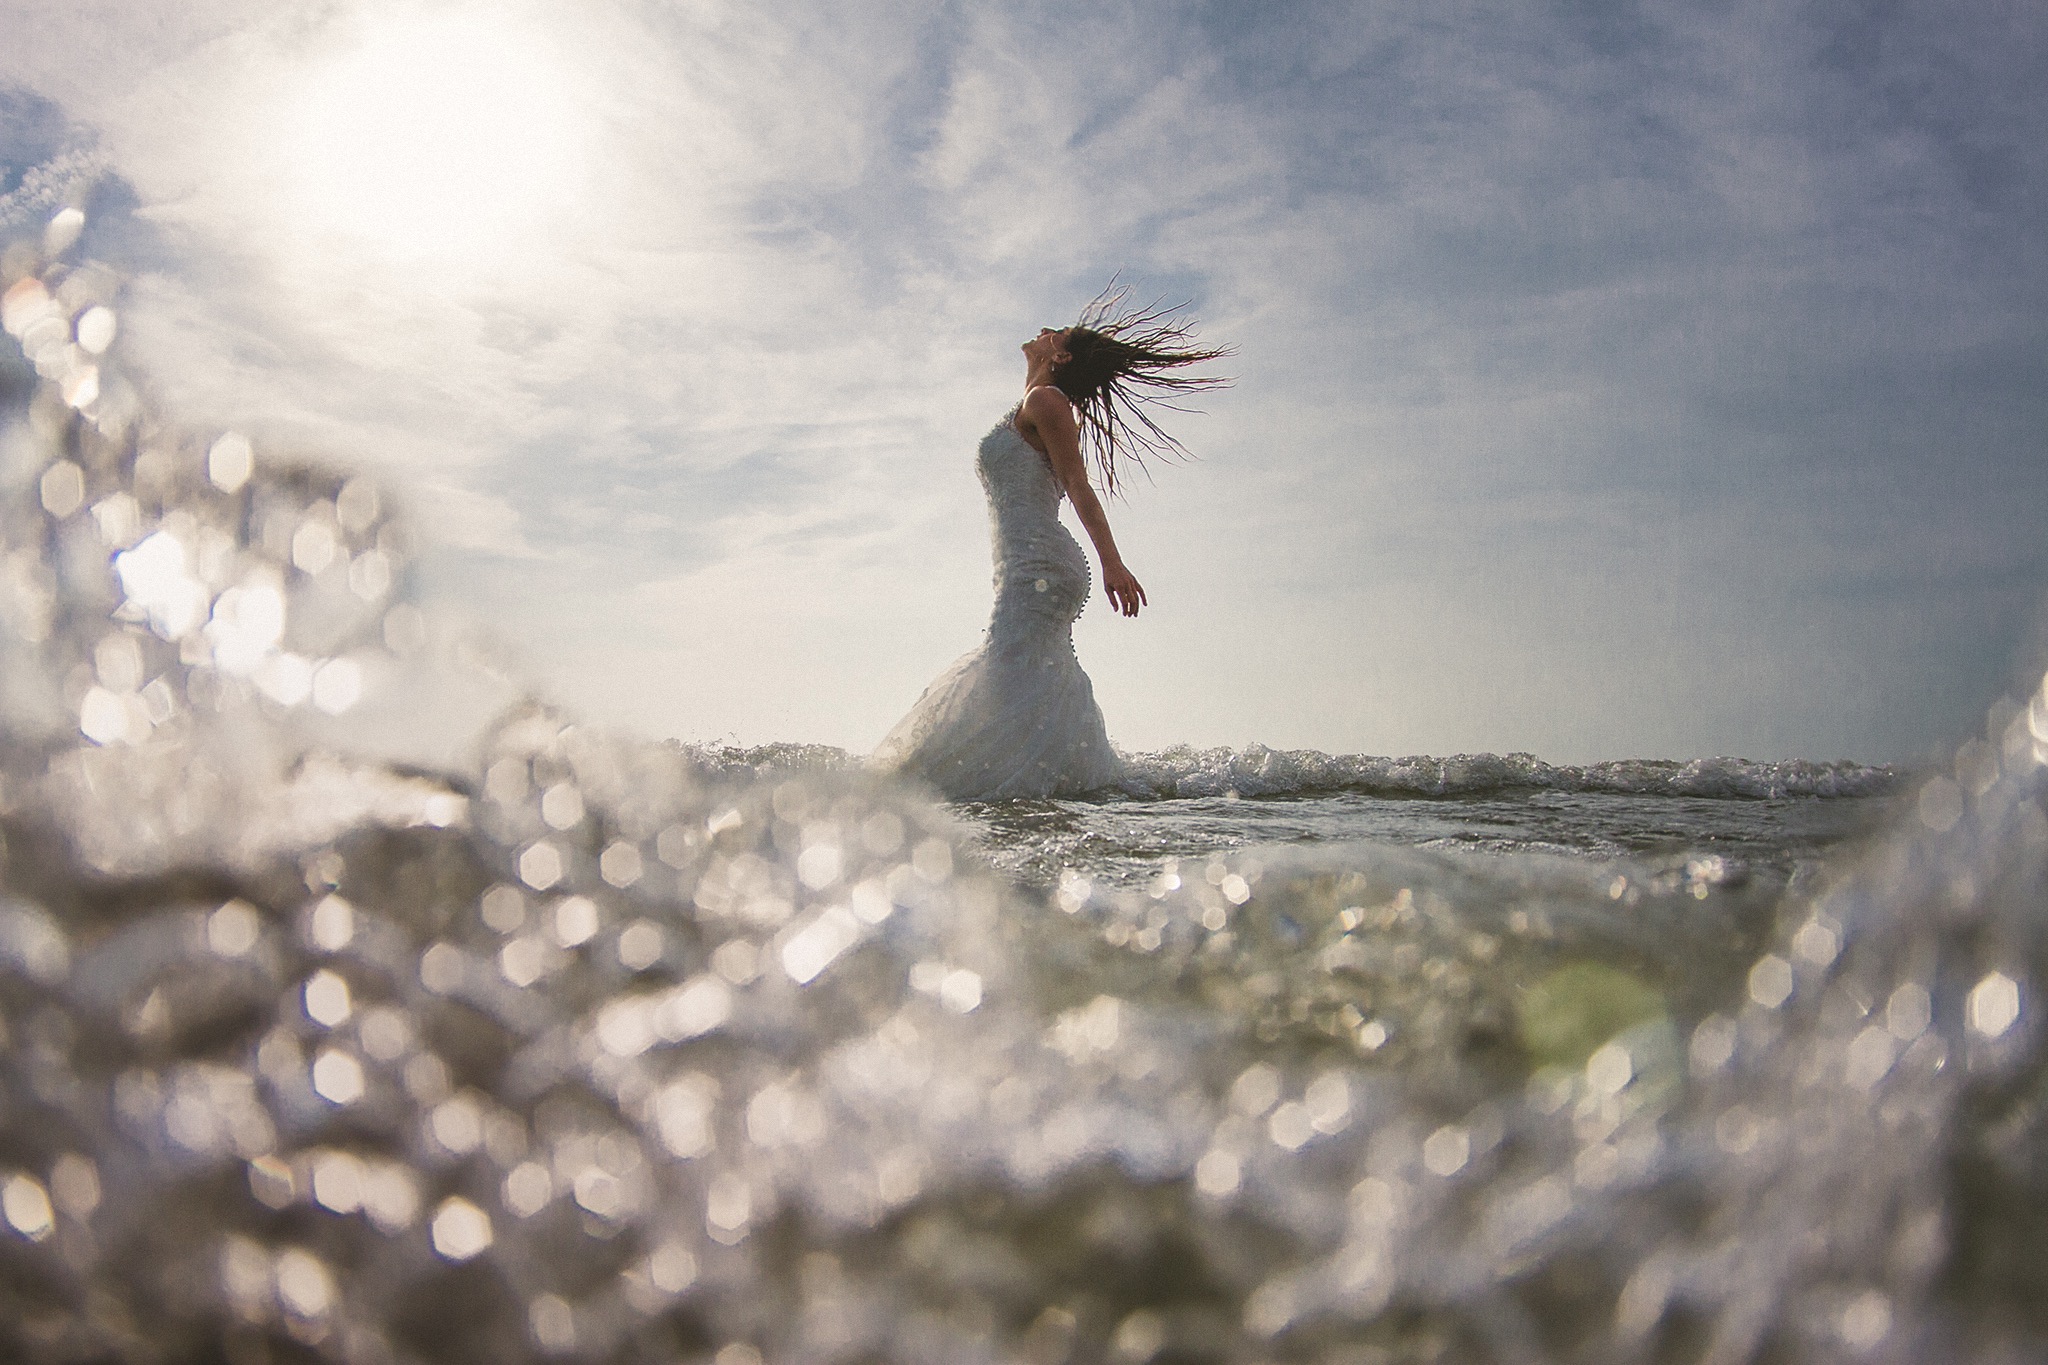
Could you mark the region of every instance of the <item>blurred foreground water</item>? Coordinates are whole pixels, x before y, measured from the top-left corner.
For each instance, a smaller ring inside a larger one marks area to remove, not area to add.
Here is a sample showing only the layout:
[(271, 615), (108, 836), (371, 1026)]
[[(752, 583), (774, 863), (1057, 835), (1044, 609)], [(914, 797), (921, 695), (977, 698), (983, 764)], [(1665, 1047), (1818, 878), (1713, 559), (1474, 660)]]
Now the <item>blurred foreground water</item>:
[(69, 211), (5, 259), (0, 539), (0, 1359), (32, 1361), (1211, 1362), (2029, 1360), (2048, 1356), (2048, 1170), (2040, 1044), (2048, 695), (1999, 702), (1949, 772), (1911, 780), (1848, 765), (1626, 764), (1563, 770), (1519, 756), (1406, 761), (1250, 752), (1141, 755), (1130, 790), (1103, 801), (944, 810), (818, 750), (689, 750), (612, 741), (538, 705), (516, 706), (450, 771), (378, 758), (373, 719), (433, 711), (440, 644), (405, 596), (405, 538), (377, 489), (215, 434), (163, 430), (118, 367), (118, 280), (69, 258), (80, 224)]

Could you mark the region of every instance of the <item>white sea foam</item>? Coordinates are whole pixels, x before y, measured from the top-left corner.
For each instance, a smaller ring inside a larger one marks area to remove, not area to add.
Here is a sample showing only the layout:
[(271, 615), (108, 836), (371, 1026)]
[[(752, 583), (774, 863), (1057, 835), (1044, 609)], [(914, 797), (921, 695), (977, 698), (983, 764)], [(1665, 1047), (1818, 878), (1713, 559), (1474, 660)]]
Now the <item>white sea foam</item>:
[[(1178, 746), (1158, 751), (1125, 753), (1126, 780), (1110, 792), (1149, 800), (1217, 796), (1277, 796), (1353, 792), (1400, 797), (1458, 797), (1512, 791), (1602, 792), (1621, 795), (1748, 799), (1803, 797), (1865, 798), (1890, 794), (1903, 777), (1896, 767), (1843, 761), (1753, 760), (1725, 757), (1689, 760), (1623, 759), (1578, 766), (1547, 763), (1529, 753), (1394, 757), (1275, 749), (1255, 744), (1243, 748)], [(726, 743), (678, 746), (698, 765), (726, 777), (845, 771), (858, 766), (860, 758), (834, 746), (794, 743), (748, 746)]]
[(1253, 744), (1245, 749), (1178, 747), (1162, 751), (1127, 755), (1132, 791), (1161, 796), (1266, 795), (1348, 791), (1394, 796), (1453, 797), (1519, 789), (1716, 798), (1862, 797), (1886, 794), (1898, 778), (1893, 768), (1844, 762), (1770, 761), (1718, 758), (1685, 761), (1629, 759), (1578, 766), (1549, 764), (1529, 754), (1389, 757), (1327, 754), (1314, 750), (1275, 750)]

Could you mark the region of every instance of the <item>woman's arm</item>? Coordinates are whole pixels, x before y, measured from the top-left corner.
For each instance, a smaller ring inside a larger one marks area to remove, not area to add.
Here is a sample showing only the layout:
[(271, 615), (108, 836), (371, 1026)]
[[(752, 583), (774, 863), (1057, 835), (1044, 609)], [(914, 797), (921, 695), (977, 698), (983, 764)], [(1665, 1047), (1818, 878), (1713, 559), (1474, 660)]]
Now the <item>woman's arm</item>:
[(1028, 393), (1020, 413), (1020, 430), (1036, 435), (1068, 497), (1096, 549), (1101, 563), (1104, 590), (1115, 610), (1133, 618), (1147, 601), (1143, 588), (1120, 558), (1104, 509), (1088, 479), (1077, 423), (1070, 403), (1055, 387), (1041, 386)]

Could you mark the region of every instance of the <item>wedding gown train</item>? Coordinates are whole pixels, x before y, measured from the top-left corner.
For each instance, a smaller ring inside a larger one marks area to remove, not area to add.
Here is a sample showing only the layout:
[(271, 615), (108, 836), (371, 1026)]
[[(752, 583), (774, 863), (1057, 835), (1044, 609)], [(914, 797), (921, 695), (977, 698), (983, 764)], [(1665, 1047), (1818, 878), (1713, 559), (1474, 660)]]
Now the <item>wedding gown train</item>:
[(948, 667), (885, 738), (871, 760), (877, 767), (929, 782), (952, 801), (1076, 795), (1112, 785), (1122, 772), (1090, 683), (1073, 653), (1072, 626), (1090, 593), (1090, 570), (1083, 549), (1057, 518), (1063, 491), (1045, 456), (1028, 443), (1014, 425), (1015, 409), (980, 441), (976, 466), (987, 495), (992, 523), (995, 601), (984, 644)]

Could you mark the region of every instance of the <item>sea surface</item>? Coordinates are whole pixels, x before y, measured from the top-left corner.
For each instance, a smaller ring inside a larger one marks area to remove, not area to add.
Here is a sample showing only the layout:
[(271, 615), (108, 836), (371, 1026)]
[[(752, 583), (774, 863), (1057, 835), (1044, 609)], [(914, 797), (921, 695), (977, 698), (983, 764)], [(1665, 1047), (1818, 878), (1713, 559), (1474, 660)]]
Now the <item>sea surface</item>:
[(1554, 766), (1524, 754), (1402, 758), (1246, 749), (1131, 754), (1127, 784), (1092, 800), (942, 807), (819, 746), (690, 747), (609, 737), (544, 704), (514, 701), (451, 763), (394, 760), (367, 718), (439, 713), (449, 648), (410, 600), (405, 513), (363, 477), (290, 460), (234, 433), (167, 428), (120, 367), (118, 276), (75, 258), (78, 223), (62, 215), (6, 256), (0, 426), (0, 1358), (36, 1362), (1539, 1362), (2018, 1361), (2048, 1358), (2048, 1152), (2039, 992), (2048, 964), (2048, 698), (2035, 671), (1934, 771), (1713, 759)]
[(1366, 840), (1429, 849), (1500, 854), (1552, 854), (1601, 860), (1688, 863), (1718, 858), (1723, 875), (1767, 875), (1783, 881), (1803, 866), (1815, 870), (1832, 847), (1878, 828), (1894, 803), (1880, 796), (1747, 798), (1632, 795), (1599, 792), (1518, 791), (1435, 797), (1398, 797), (1355, 792), (1137, 800), (1015, 802), (961, 807), (958, 812), (982, 853), (1021, 882), (1048, 888), (1072, 872), (1106, 886), (1143, 889), (1171, 865), (1269, 846), (1303, 848)]

